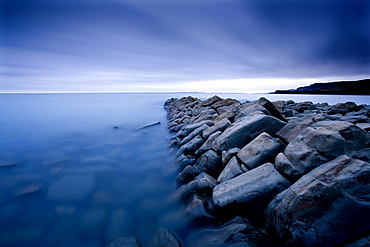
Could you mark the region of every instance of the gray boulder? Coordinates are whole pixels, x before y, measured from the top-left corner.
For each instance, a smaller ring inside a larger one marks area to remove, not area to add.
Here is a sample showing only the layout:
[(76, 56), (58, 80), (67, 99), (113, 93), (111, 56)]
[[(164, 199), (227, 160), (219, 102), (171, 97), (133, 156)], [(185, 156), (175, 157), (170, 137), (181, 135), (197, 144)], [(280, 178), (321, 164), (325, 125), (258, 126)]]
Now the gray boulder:
[(209, 129), (209, 126), (205, 124), (203, 124), (203, 125), (195, 129), (191, 132), (185, 137), (181, 140), (180, 145), (181, 146), (187, 143), (191, 140), (198, 135), (202, 135), (201, 134), (204, 130)]
[(340, 246), (347, 241), (360, 235), (370, 230), (370, 214), (368, 214), (370, 207), (370, 164), (363, 161), (350, 158), (348, 156), (342, 155), (332, 161), (322, 165), (301, 178), (288, 189), (279, 194), (269, 205), (266, 212), (268, 226), (273, 227), (281, 238), (285, 241), (289, 242), (292, 246)]
[(230, 121), (226, 118), (223, 119), (215, 123), (213, 126), (208, 129), (204, 130), (202, 135), (204, 139), (206, 139), (212, 134), (218, 131), (224, 131), (227, 127), (231, 125)]
[(242, 174), (234, 178), (221, 183), (214, 188), (212, 198), (216, 209), (217, 208), (223, 208), (228, 209), (232, 208), (233, 213), (237, 212), (245, 216), (256, 219), (259, 218), (268, 204), (277, 194), (286, 189), (292, 184), (279, 173), (271, 163), (267, 163), (252, 170)]
[(282, 115), (278, 109), (267, 99), (263, 97), (261, 97), (258, 102), (262, 106), (273, 116), (282, 121), (287, 122), (287, 121)]
[(193, 165), (189, 165), (185, 167), (184, 170), (179, 173), (176, 178), (177, 185), (180, 186), (184, 184), (188, 183), (194, 179), (194, 178), (200, 174), (200, 171), (192, 166)]
[(270, 162), (274, 162), (276, 155), (284, 150), (285, 146), (279, 139), (271, 137), (268, 133), (263, 132), (257, 137), (244, 147), (238, 152), (237, 156), (244, 164), (248, 169), (253, 169), (265, 163)]
[(266, 132), (273, 136), (283, 127), (287, 124), (271, 116), (265, 115), (257, 114), (251, 116), (245, 117), (235, 122), (224, 131), (215, 141), (213, 145), (213, 149), (219, 151), (223, 151), (235, 147), (242, 148), (261, 133)]
[(205, 173), (201, 173), (201, 174), (197, 176), (194, 180), (184, 185), (183, 185), (178, 189), (177, 189), (171, 197), (171, 200), (176, 201), (185, 201), (189, 200), (190, 197), (195, 194), (202, 194), (211, 195), (214, 187), (215, 187), (217, 183), (215, 179)]
[(291, 164), (291, 163), (283, 153), (279, 153), (276, 157), (275, 162), (275, 167), (279, 172), (292, 181), (296, 181), (300, 176), (301, 178), (301, 173), (297, 170), (298, 169)]
[(199, 171), (204, 172), (212, 176), (217, 177), (219, 175), (223, 168), (221, 160), (221, 158), (215, 151), (211, 150), (209, 150), (198, 158), (194, 165), (194, 168), (198, 169)]
[(315, 122), (327, 120), (322, 114), (308, 114), (304, 116), (296, 119), (290, 122), (277, 132), (277, 135), (283, 140), (287, 143), (288, 143), (294, 139), (295, 137), (299, 135), (301, 131), (312, 124), (317, 123)]
[(213, 121), (209, 120), (205, 120), (205, 121), (192, 124), (190, 124), (184, 127), (184, 128), (178, 135), (178, 137), (183, 138), (190, 134), (191, 132), (205, 124), (206, 125), (211, 126), (213, 125)]
[(221, 156), (222, 157), (222, 161), (223, 165), (226, 165), (232, 157), (236, 155), (240, 150), (239, 148), (233, 148), (226, 150), (222, 151)]
[(222, 171), (220, 175), (217, 180), (218, 183), (221, 183), (237, 176), (245, 172), (242, 169), (240, 164), (235, 156), (233, 157), (232, 157), (228, 163)]
[(218, 131), (209, 136), (208, 138), (204, 143), (195, 153), (195, 155), (199, 156), (206, 152), (207, 151), (212, 149), (213, 142), (214, 142), (216, 138), (217, 138), (222, 134), (220, 133), (222, 132)]
[(198, 135), (183, 145), (181, 147), (178, 151), (177, 154), (177, 156), (181, 156), (182, 154), (189, 155), (194, 155), (197, 150), (203, 145), (205, 141), (204, 140), (201, 136)]
[(196, 195), (194, 195), (192, 200), (191, 201), (186, 207), (183, 213), (182, 217), (185, 222), (189, 224), (190, 223), (200, 226), (201, 225), (207, 225), (215, 223), (217, 220), (217, 218), (209, 214), (206, 210), (205, 205), (204, 207), (205, 202), (200, 198)]

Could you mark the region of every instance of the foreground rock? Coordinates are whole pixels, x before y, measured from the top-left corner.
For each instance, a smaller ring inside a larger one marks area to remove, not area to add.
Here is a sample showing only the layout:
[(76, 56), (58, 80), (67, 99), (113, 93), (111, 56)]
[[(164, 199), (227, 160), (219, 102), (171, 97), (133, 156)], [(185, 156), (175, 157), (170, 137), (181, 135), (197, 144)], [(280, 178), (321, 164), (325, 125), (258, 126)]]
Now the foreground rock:
[(271, 102), (265, 98), (255, 101), (242, 103), (232, 99), (225, 99), (215, 96), (203, 101), (190, 97), (179, 99), (170, 99), (164, 105), (168, 112), (169, 130), (173, 135), (169, 143), (176, 156), (174, 166), (179, 173), (176, 179), (179, 189), (172, 195), (171, 200), (183, 203), (183, 220), (193, 226), (194, 230), (186, 239), (186, 246), (333, 246), (360, 243), (366, 243), (370, 228), (370, 178), (370, 134), (370, 107), (366, 105), (359, 106), (352, 102), (348, 102), (331, 106), (326, 103), (314, 104), (309, 101), (297, 103), (290, 101)]

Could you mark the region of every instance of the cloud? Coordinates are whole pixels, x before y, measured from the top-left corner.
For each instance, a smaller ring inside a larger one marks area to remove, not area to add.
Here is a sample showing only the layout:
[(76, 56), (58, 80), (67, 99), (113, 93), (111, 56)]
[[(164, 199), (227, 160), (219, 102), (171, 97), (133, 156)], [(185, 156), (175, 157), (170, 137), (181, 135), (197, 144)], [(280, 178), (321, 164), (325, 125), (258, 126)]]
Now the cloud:
[[(101, 1), (72, 3), (68, 1), (37, 1), (27, 2), (6, 0), (2, 7), (1, 20), (2, 26), (0, 44), (0, 61), (2, 89), (19, 90), (22, 86), (26, 90), (102, 90), (107, 89), (122, 90), (126, 89), (147, 90), (159, 89), (194, 91), (196, 86), (205, 90), (210, 88), (229, 91), (221, 82), (228, 82), (232, 91), (251, 87), (252, 79), (275, 81), (275, 88), (285, 88), (281, 79), (286, 78), (286, 85), (291, 85), (291, 80), (302, 82), (302, 77), (314, 80), (369, 77), (370, 59), (369, 4), (366, 0), (282, 1), (192, 1)], [(271, 84), (261, 83), (261, 91), (271, 89)]]

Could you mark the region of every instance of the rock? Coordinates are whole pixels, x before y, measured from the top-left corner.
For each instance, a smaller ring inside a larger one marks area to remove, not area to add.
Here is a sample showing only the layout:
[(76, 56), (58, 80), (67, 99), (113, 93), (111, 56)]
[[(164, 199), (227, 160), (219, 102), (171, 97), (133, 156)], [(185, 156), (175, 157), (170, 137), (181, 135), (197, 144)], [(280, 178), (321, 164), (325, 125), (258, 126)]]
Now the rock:
[(189, 155), (194, 155), (197, 150), (203, 145), (205, 141), (204, 140), (201, 136), (198, 135), (183, 145), (181, 147), (178, 151), (177, 154), (177, 156), (181, 156), (182, 154)]
[(353, 158), (359, 159), (369, 163), (370, 161), (370, 148), (365, 148), (360, 150), (355, 153)]
[(173, 165), (177, 170), (181, 171), (188, 165), (193, 165), (195, 163), (195, 159), (189, 157), (183, 154), (182, 154), (174, 161)]
[(262, 164), (269, 162), (274, 162), (276, 155), (284, 150), (285, 146), (279, 139), (271, 137), (268, 133), (263, 132), (257, 137), (244, 147), (238, 152), (237, 156), (244, 164), (248, 169), (253, 169)]
[(217, 112), (214, 109), (210, 108), (204, 108), (201, 113), (195, 117), (193, 117), (190, 121), (190, 123), (196, 123), (208, 120), (212, 120), (212, 121), (218, 117), (219, 116)]
[(205, 226), (210, 224), (214, 224), (217, 220), (217, 218), (213, 216), (206, 212), (206, 209), (205, 209), (203, 200), (201, 199), (196, 195), (194, 195), (192, 200), (186, 207), (183, 213), (183, 217), (184, 221), (188, 223), (188, 224), (191, 223), (198, 226)]
[(356, 125), (362, 129), (366, 131), (370, 131), (370, 123), (357, 123)]
[(198, 135), (202, 135), (201, 134), (204, 130), (209, 129), (209, 126), (205, 124), (203, 124), (203, 125), (195, 129), (191, 132), (185, 137), (184, 137), (180, 143), (180, 147), (181, 146), (187, 143)]
[(195, 153), (195, 155), (199, 156), (206, 152), (207, 151), (212, 149), (213, 141), (214, 143), (215, 139), (221, 135), (221, 133), (222, 132), (218, 131), (214, 133), (213, 133)]
[[(187, 246), (191, 247), (210, 246), (214, 247), (235, 246), (239, 246), (238, 244), (247, 244), (250, 237), (251, 238), (256, 238), (258, 228), (252, 225), (252, 224), (240, 217), (235, 217), (235, 218), (226, 223), (219, 228), (215, 228), (198, 230), (194, 232), (188, 237), (187, 242)], [(248, 246), (250, 245), (239, 245), (241, 246)]]
[(266, 211), (267, 221), (267, 225), (275, 229), (278, 235), (290, 246), (340, 246), (344, 243), (365, 233), (370, 230), (370, 214), (368, 214), (370, 207), (370, 164), (363, 161), (349, 158), (348, 156), (342, 155), (334, 160), (320, 166), (301, 178), (288, 189), (276, 196), (274, 200), (270, 203)]
[(310, 101), (306, 101), (304, 102), (300, 102), (294, 105), (290, 106), (291, 109), (295, 110), (300, 113), (302, 113), (308, 110), (312, 110), (316, 109), (316, 106)]
[(177, 236), (174, 233), (167, 229), (161, 228), (153, 237), (149, 245), (149, 246), (154, 247), (180, 247), (182, 246), (181, 242)]
[(133, 237), (121, 237), (123, 238), (118, 238), (106, 247), (140, 247), (142, 246), (139, 241), (139, 240)]
[(178, 189), (175, 192), (172, 196), (171, 199), (175, 201), (187, 201), (192, 195), (197, 194), (203, 195), (203, 194), (207, 195), (211, 195), (212, 193), (213, 188), (215, 187), (217, 183), (214, 178), (210, 177), (207, 173), (202, 173), (199, 175), (192, 181), (187, 184), (183, 185)]
[(226, 118), (223, 119), (217, 122), (211, 127), (205, 130), (204, 130), (202, 135), (204, 139), (206, 139), (212, 134), (218, 131), (224, 131), (227, 127), (231, 125), (230, 121)]
[(301, 174), (297, 169), (297, 168), (293, 166), (283, 153), (279, 153), (276, 157), (275, 162), (275, 167), (277, 170), (291, 181), (296, 181), (301, 175)]
[(204, 121), (192, 124), (190, 124), (184, 127), (184, 129), (177, 135), (181, 138), (183, 138), (189, 135), (191, 132), (205, 124), (206, 125), (211, 126), (213, 125), (213, 121), (209, 120), (206, 120)]
[(270, 101), (263, 97), (261, 97), (258, 102), (261, 106), (262, 106), (274, 117), (284, 122), (288, 122), (282, 115), (275, 107)]
[(213, 96), (202, 102), (201, 105), (204, 107), (212, 106), (214, 104), (219, 101), (222, 101), (223, 99), (216, 95), (214, 96)]
[(238, 101), (234, 99), (227, 99), (219, 101), (218, 101), (212, 105), (212, 109), (213, 108), (216, 110), (218, 110), (218, 108), (233, 105), (234, 107), (239, 105), (242, 104)]
[(370, 236), (366, 236), (368, 237), (361, 238), (361, 239), (354, 242), (350, 244), (344, 246), (347, 247), (366, 247), (370, 246)]
[(238, 107), (238, 113), (235, 117), (235, 120), (245, 117), (251, 114), (255, 114), (255, 113), (263, 115), (269, 115), (270, 113), (262, 106), (257, 102), (259, 101), (253, 101), (251, 102), (246, 102), (242, 104)]
[(217, 180), (218, 183), (221, 183), (237, 176), (245, 172), (242, 169), (240, 164), (235, 156), (233, 157), (232, 157), (226, 166), (222, 171), (220, 175)]
[(353, 102), (347, 102), (343, 103), (339, 103), (333, 106), (331, 110), (327, 113), (331, 115), (339, 113), (342, 115), (343, 115), (351, 111), (355, 111), (357, 109), (357, 105)]
[(200, 174), (200, 171), (192, 166), (193, 165), (189, 165), (185, 167), (183, 171), (179, 173), (176, 179), (177, 185), (180, 186), (184, 184), (186, 184), (193, 180), (194, 178)]
[(286, 109), (281, 112), (281, 113), (284, 117), (289, 118), (290, 117), (294, 117), (294, 115), (295, 115), (293, 110), (291, 109)]
[(215, 151), (211, 150), (209, 150), (198, 158), (194, 165), (194, 168), (198, 169), (199, 171), (204, 172), (212, 176), (218, 177), (223, 168), (221, 160), (221, 158)]
[(236, 212), (254, 219), (258, 219), (261, 215), (268, 204), (277, 194), (286, 189), (292, 184), (279, 173), (271, 163), (267, 163), (254, 169), (222, 183), (216, 186), (213, 191), (213, 201), (216, 208), (217, 209), (227, 208), (234, 213)]
[(235, 147), (242, 148), (262, 132), (266, 132), (273, 136), (283, 127), (287, 124), (273, 117), (265, 115), (255, 115), (246, 117), (235, 122), (224, 131), (214, 142), (213, 149), (217, 151), (223, 151)]
[(222, 161), (223, 165), (226, 165), (232, 157), (236, 155), (240, 150), (239, 148), (233, 148), (226, 150), (222, 151), (221, 156), (222, 157)]
[(291, 142), (302, 130), (314, 123), (321, 121), (328, 120), (321, 114), (308, 114), (300, 118), (295, 119), (295, 120), (290, 122), (277, 132), (277, 135), (283, 140), (287, 143)]

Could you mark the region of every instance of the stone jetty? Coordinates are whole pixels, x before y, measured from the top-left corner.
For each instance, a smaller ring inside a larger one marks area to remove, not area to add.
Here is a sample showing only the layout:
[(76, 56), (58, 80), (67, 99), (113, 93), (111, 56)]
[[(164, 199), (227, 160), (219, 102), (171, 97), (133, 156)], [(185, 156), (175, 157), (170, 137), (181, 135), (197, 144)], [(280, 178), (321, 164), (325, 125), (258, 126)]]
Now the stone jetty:
[(214, 96), (204, 101), (191, 97), (186, 97), (179, 99), (169, 99), (164, 106), (168, 114), (168, 128), (171, 134), (169, 145), (175, 156), (173, 166), (178, 172), (176, 180), (178, 188), (170, 199), (183, 204), (182, 219), (190, 225), (192, 230), (183, 241), (186, 246), (366, 246), (370, 244), (370, 106), (349, 102), (332, 105), (325, 103), (315, 104), (309, 101), (296, 103), (291, 100), (271, 102), (264, 97), (256, 101), (244, 102)]

